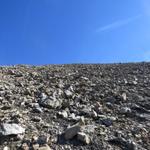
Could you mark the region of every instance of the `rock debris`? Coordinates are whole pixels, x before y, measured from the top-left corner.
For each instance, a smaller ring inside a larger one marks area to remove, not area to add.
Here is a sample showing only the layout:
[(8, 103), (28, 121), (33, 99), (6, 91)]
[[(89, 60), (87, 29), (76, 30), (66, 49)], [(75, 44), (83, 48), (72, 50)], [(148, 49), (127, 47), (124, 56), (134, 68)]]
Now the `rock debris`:
[(150, 63), (144, 63), (108, 64), (88, 64), (84, 65), (80, 64), (64, 65), (31, 66), (25, 65), (8, 66), (0, 67), (0, 150), (79, 150), (77, 149), (86, 150), (115, 150), (146, 150), (150, 149)]

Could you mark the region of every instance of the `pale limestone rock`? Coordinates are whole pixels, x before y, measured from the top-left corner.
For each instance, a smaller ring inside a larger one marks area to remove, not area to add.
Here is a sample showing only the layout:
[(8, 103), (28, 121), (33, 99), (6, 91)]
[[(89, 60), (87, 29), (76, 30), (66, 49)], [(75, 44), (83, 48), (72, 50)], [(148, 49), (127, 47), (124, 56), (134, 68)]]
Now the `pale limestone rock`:
[(14, 123), (10, 124), (8, 123), (4, 123), (0, 125), (0, 134), (5, 136), (10, 135), (14, 135), (23, 134), (25, 131), (25, 129), (19, 125)]

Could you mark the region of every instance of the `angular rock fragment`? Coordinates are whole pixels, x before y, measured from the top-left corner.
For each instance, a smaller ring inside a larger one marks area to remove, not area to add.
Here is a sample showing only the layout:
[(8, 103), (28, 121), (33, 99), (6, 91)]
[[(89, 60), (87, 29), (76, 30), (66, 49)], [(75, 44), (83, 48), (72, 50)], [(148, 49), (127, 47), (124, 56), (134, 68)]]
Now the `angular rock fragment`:
[(48, 136), (42, 135), (43, 136), (39, 136), (37, 140), (37, 142), (39, 145), (43, 145), (48, 143), (49, 138), (49, 134)]
[(32, 147), (33, 150), (39, 150), (39, 144), (35, 143), (37, 144), (33, 144)]
[(62, 101), (61, 100), (51, 99), (47, 99), (45, 100), (40, 102), (40, 105), (47, 108), (51, 108), (55, 109), (56, 108), (61, 107), (62, 103)]
[(68, 114), (65, 110), (61, 112), (58, 112), (58, 115), (63, 118), (68, 118)]
[(40, 107), (38, 103), (35, 103), (33, 107), (33, 112), (38, 113), (42, 113), (43, 111)]
[(67, 97), (71, 97), (72, 96), (72, 92), (70, 90), (66, 90), (65, 93)]
[(90, 140), (89, 136), (86, 134), (82, 132), (78, 132), (77, 135), (77, 139), (85, 144), (90, 144), (91, 141)]
[(111, 119), (107, 118), (107, 119), (100, 120), (102, 121), (102, 125), (103, 124), (107, 127), (111, 126), (112, 124), (113, 126), (113, 121)]
[(120, 113), (125, 114), (129, 114), (133, 111), (128, 107), (123, 107), (120, 109)]
[(46, 145), (39, 147), (39, 149), (37, 150), (51, 150), (51, 149), (46, 143)]
[(0, 135), (6, 136), (9, 135), (14, 135), (23, 134), (25, 132), (25, 128), (24, 128), (17, 124), (13, 123), (12, 124), (6, 123), (4, 123), (0, 125)]
[(125, 101), (127, 100), (127, 96), (125, 92), (123, 92), (121, 96), (122, 96), (124, 102)]
[(30, 149), (28, 144), (27, 143), (23, 143), (21, 147), (22, 150), (29, 150)]
[(77, 125), (73, 125), (75, 126), (72, 126), (68, 128), (67, 129), (64, 134), (65, 139), (68, 140), (72, 139), (73, 137), (77, 135), (77, 133), (81, 131), (81, 126)]
[(47, 95), (45, 93), (41, 93), (40, 98), (43, 100), (47, 99)]
[(31, 120), (34, 122), (40, 122), (41, 120), (41, 118), (36, 116), (37, 117), (33, 117)]

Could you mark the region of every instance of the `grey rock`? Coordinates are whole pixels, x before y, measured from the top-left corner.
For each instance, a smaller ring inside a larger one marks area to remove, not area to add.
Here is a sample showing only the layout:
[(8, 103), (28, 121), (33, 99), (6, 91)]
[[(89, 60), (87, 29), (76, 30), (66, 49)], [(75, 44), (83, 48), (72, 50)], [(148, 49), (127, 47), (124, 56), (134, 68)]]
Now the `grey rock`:
[(58, 115), (63, 118), (68, 118), (68, 114), (67, 111), (63, 110), (65, 111), (59, 112), (58, 111)]
[(109, 118), (101, 120), (102, 124), (106, 126), (107, 127), (112, 126), (113, 125), (113, 121), (110, 119)]
[(32, 147), (33, 150), (39, 150), (39, 144), (35, 143), (37, 144), (33, 144)]
[(35, 103), (33, 107), (33, 112), (38, 113), (42, 113), (43, 111), (41, 107), (40, 107), (38, 103)]
[(73, 93), (69, 90), (66, 90), (65, 93), (67, 97), (71, 97)]
[(43, 145), (48, 143), (49, 138), (49, 134), (48, 136), (42, 135), (43, 136), (39, 136), (37, 140), (37, 142), (39, 145)]
[(125, 92), (123, 92), (121, 96), (122, 96), (123, 101), (126, 101), (127, 100), (127, 96)]
[(40, 117), (36, 116), (32, 118), (32, 121), (36, 122), (40, 122), (42, 119)]
[(44, 100), (47, 98), (47, 95), (44, 93), (41, 93), (40, 97), (43, 101)]
[(93, 110), (91, 113), (91, 117), (96, 118), (98, 117), (98, 114)]
[(4, 123), (0, 125), (0, 135), (6, 136), (9, 135), (14, 135), (23, 134), (25, 132), (25, 128), (21, 127), (20, 125), (16, 124), (13, 123), (13, 124)]
[(128, 107), (123, 107), (120, 109), (120, 113), (124, 114), (128, 114), (132, 112), (132, 110)]
[(22, 142), (21, 149), (24, 150), (29, 150), (30, 148), (29, 149), (29, 144), (25, 142), (23, 144)]
[(37, 150), (51, 150), (51, 149), (46, 143), (46, 145), (39, 147), (39, 149)]
[(61, 100), (51, 99), (47, 99), (45, 100), (40, 102), (40, 105), (47, 108), (53, 108), (54, 109), (62, 106), (62, 101)]
[(77, 133), (81, 131), (81, 126), (77, 125), (73, 125), (75, 126), (72, 126), (68, 128), (67, 129), (64, 134), (65, 139), (68, 140), (72, 139), (73, 137), (77, 135)]
[(91, 141), (88, 135), (82, 132), (78, 132), (77, 135), (77, 139), (85, 144), (90, 144)]
[(91, 117), (92, 116), (91, 107), (89, 107), (83, 106), (86, 107), (80, 110), (80, 115), (86, 116), (87, 117)]

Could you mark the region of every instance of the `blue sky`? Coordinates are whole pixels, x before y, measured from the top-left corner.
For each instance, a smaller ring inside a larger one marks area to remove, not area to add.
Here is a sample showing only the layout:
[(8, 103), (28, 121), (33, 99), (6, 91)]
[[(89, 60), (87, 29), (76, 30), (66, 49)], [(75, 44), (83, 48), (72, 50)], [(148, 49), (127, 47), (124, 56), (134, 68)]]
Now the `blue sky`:
[(0, 65), (23, 64), (32, 64), (36, 65), (47, 64), (82, 63), (102, 63), (125, 62), (150, 61), (150, 0), (0, 0)]

